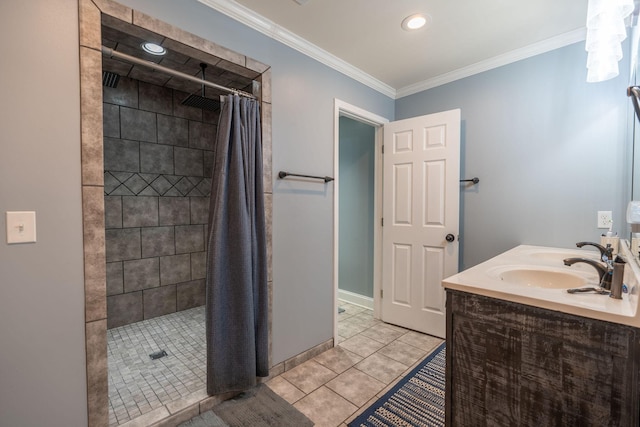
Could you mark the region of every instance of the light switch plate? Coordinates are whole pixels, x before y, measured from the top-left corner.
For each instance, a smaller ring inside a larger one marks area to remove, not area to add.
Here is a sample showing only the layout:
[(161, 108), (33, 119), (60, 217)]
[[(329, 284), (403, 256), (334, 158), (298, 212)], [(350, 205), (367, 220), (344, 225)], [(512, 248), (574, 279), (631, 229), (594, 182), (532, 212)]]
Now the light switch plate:
[(36, 243), (36, 220), (35, 211), (6, 211), (6, 228), (7, 244), (26, 243)]

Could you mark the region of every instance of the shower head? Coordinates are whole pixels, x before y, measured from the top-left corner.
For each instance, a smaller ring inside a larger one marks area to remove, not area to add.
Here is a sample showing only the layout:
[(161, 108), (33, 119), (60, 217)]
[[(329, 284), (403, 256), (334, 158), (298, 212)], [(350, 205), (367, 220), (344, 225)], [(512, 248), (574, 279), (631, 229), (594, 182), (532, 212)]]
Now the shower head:
[(120, 76), (119, 74), (112, 72), (103, 70), (102, 75), (102, 80), (103, 86), (112, 88), (116, 88), (119, 82)]
[[(182, 101), (182, 105), (203, 109), (211, 111), (215, 111), (219, 109), (219, 101), (214, 99), (208, 98), (205, 95), (205, 87), (203, 83), (202, 88), (201, 95), (191, 94), (186, 98)], [(205, 81), (205, 71), (207, 64), (203, 63), (199, 63), (202, 70), (202, 80)]]
[(195, 94), (191, 94), (186, 98), (182, 101), (182, 105), (198, 108), (211, 111), (215, 111), (219, 109), (219, 101), (209, 98)]

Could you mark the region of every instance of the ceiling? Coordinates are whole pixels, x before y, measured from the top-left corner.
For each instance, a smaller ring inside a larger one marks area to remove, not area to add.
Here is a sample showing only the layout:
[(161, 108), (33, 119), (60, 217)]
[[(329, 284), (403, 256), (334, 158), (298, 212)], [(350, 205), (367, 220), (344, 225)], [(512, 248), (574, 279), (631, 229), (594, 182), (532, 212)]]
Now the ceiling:
[[(290, 45), (391, 96), (402, 96), (569, 44), (584, 40), (587, 8), (587, 0), (547, 0), (525, 1), (502, 0), (211, 0), (198, 0), (209, 6)], [(400, 28), (403, 18), (418, 12), (428, 13), (432, 18), (431, 26), (411, 33)]]

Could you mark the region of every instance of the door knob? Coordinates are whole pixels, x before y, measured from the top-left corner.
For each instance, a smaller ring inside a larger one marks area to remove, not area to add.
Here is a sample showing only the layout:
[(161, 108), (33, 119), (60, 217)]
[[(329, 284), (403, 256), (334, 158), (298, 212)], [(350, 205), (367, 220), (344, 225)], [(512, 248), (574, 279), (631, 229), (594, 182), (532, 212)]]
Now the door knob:
[(453, 242), (455, 240), (455, 236), (453, 234), (449, 233), (450, 234), (447, 234), (445, 238), (447, 242)]

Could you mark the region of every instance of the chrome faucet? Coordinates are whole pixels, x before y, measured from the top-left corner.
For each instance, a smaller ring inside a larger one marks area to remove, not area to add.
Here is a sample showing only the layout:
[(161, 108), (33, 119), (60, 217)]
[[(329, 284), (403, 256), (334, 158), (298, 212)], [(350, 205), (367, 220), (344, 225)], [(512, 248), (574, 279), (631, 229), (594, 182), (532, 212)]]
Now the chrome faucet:
[(607, 262), (603, 263), (591, 259), (583, 258), (567, 258), (563, 260), (565, 266), (570, 266), (576, 263), (582, 262), (592, 266), (597, 270), (599, 277), (599, 286), (607, 290), (611, 289), (612, 272), (612, 268)]

